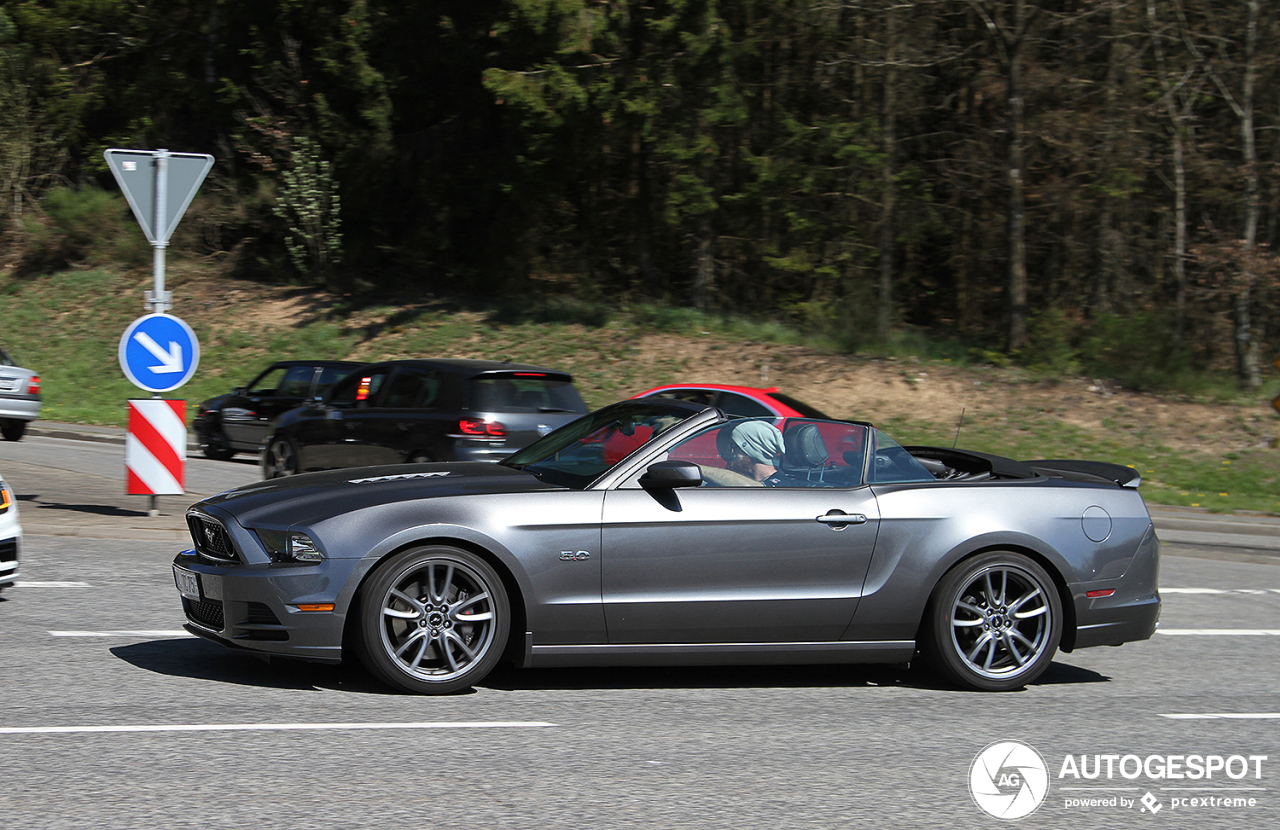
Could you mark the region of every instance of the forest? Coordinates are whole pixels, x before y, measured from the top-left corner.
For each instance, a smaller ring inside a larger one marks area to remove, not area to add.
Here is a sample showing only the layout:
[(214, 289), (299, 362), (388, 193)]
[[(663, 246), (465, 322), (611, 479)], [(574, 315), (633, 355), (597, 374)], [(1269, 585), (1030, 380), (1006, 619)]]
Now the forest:
[(1183, 370), (1218, 370), (1255, 389), (1280, 345), (1280, 265), (1274, 253), (1280, 229), (1280, 4), (1268, 0), (299, 0), (0, 0), (0, 267), (19, 280), (98, 261), (148, 262), (103, 158), (111, 147), (211, 153), (217, 163), (183, 222), (182, 248), (238, 277), (348, 291), (521, 297), (559, 293), (601, 305), (648, 302), (785, 322), (854, 350), (910, 332), (966, 343), (992, 358), (1057, 368), (1099, 367), (1138, 385)]

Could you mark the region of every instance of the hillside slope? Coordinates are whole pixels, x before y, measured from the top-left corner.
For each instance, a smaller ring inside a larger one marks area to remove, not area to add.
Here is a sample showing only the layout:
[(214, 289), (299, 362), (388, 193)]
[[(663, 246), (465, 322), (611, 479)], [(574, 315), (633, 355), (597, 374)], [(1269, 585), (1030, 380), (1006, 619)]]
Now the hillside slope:
[[(642, 329), (623, 315), (597, 326), (573, 321), (572, 310), (553, 319), (511, 321), (489, 307), (439, 300), (412, 303), (358, 304), (348, 297), (220, 279), (200, 267), (178, 267), (170, 278), (177, 314), (190, 323), (202, 341), (202, 365), (191, 383), (179, 391), (191, 404), (245, 382), (274, 358), (301, 356), (374, 360), (418, 356), (481, 357), (540, 363), (572, 371), (589, 405), (599, 406), (658, 384), (677, 381), (776, 386), (835, 417), (875, 421), (906, 443), (954, 443), (958, 426), (960, 445), (1018, 457), (1091, 457), (1133, 465), (1145, 476), (1144, 490), (1153, 501), (1280, 512), (1280, 419), (1263, 398), (1226, 406), (1132, 392), (1087, 377), (1043, 380), (1016, 369), (829, 353), (807, 347), (742, 341), (698, 331), (679, 334)], [(44, 375), (47, 419), (121, 424), (126, 398), (139, 396), (116, 366), (115, 344), (128, 322), (144, 313), (142, 291), (150, 285), (149, 274), (81, 271), (21, 281), (0, 277), (0, 315), (5, 347)]]

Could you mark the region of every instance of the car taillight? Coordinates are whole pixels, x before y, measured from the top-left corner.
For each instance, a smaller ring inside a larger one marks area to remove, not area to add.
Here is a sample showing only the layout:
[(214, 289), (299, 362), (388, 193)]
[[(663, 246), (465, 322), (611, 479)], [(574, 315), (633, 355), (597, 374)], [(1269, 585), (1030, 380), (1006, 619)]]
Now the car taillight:
[(493, 438), (506, 437), (506, 428), (502, 423), (475, 418), (462, 418), (458, 425), (459, 433), (467, 437), (486, 438)]
[(356, 400), (359, 401), (364, 401), (368, 399), (372, 382), (372, 377), (367, 376), (361, 378), (357, 389)]
[(41, 381), (39, 375), (34, 375), (30, 378), (27, 394), (35, 395), (40, 393)]

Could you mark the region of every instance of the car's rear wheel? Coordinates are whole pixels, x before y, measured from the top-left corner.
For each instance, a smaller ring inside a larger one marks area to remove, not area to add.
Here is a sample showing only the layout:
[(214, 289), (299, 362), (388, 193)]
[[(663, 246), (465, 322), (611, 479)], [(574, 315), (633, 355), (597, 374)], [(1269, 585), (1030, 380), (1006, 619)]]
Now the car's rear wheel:
[(21, 439), (25, 433), (26, 429), (26, 422), (19, 420), (8, 420), (0, 424), (0, 434), (2, 434), (5, 440), (12, 441), (17, 441)]
[(291, 440), (285, 437), (278, 437), (272, 439), (268, 446), (267, 454), (264, 460), (264, 477), (269, 479), (297, 474), (299, 470), (298, 454), (295, 446)]
[(1024, 555), (1011, 552), (989, 552), (960, 563), (943, 577), (931, 600), (924, 645), (927, 658), (942, 675), (968, 688), (986, 691), (1004, 691), (1019, 688), (1037, 679), (1050, 665), (1062, 635), (1063, 615), (1060, 598), (1053, 581), (1041, 566)]
[(485, 677), (500, 660), (507, 641), (511, 620), (510, 605), (500, 576), (483, 558), (469, 552), (441, 545), (409, 549), (384, 562), (360, 591), (357, 650), (362, 662), (379, 679), (402, 690), (427, 694), (448, 694), (471, 686)]

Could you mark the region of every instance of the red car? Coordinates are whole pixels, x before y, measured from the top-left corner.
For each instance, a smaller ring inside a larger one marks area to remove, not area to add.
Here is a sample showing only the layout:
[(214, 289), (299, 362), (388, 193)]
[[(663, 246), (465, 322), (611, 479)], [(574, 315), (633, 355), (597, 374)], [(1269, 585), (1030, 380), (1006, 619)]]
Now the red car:
[(634, 396), (636, 398), (653, 397), (670, 398), (715, 406), (731, 417), (798, 417), (831, 420), (829, 416), (811, 406), (782, 393), (775, 387), (757, 388), (716, 384), (673, 384), (654, 388)]

